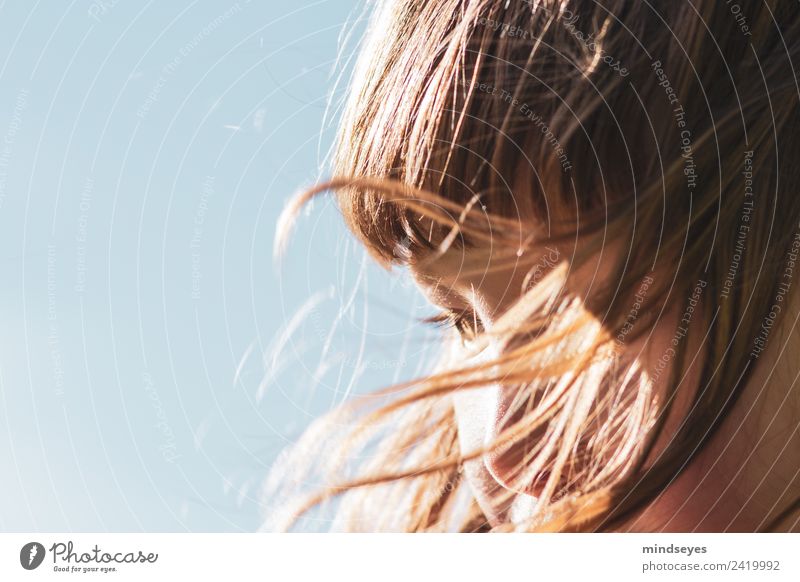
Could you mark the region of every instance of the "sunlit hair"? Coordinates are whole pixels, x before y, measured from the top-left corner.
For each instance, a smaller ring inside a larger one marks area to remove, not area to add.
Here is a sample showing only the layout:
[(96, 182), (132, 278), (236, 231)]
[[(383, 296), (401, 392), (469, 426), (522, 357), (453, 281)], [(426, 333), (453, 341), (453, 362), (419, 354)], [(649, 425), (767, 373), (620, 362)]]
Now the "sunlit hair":
[[(504, 346), (497, 357), (460, 367), (446, 361), (431, 375), (387, 389), (378, 408), (375, 397), (350, 403), (314, 424), (276, 466), (266, 487), (280, 501), (287, 524), (323, 502), (336, 500), (337, 524), (341, 529), (423, 531), (491, 529), (462, 478), (464, 461), (519, 446), (516, 482), (521, 490), (534, 479), (544, 479), (532, 516), (527, 521), (495, 525), (496, 530), (613, 531), (647, 507), (695, 458), (736, 404), (755, 368), (763, 322), (780, 323), (770, 312), (800, 227), (799, 90), (793, 67), (800, 49), (800, 22), (795, 1), (740, 2), (741, 14), (718, 1), (546, 0), (397, 0), (378, 2), (354, 75), (337, 145), (333, 179), (293, 199), (278, 228), (281, 245), (300, 206), (324, 191), (335, 191), (348, 226), (384, 266), (420, 266), (443, 254), (490, 247), (494, 264), (532, 271), (549, 244), (571, 249), (543, 276), (529, 277), (518, 301), (491, 328), (492, 340)], [(481, 450), (460, 450), (451, 395), (492, 383), (519, 388), (496, 441)], [(665, 362), (666, 390), (656, 391), (654, 377), (625, 346), (649, 333), (670, 309), (682, 314), (691, 301), (699, 306)], [(691, 358), (700, 358), (703, 370), (684, 417), (657, 453), (655, 447), (677, 395), (691, 388), (680, 382)], [(585, 298), (569, 287), (576, 270), (603, 251), (613, 256), (613, 272)], [(744, 209), (745, 169), (752, 174), (753, 209)], [(775, 528), (797, 505), (776, 510), (763, 529)], [(294, 495), (302, 483), (320, 485), (310, 496)], [(483, 332), (469, 348), (479, 353), (489, 341)], [(641, 302), (634, 326), (629, 319), (634, 300)], [(741, 252), (741, 224), (747, 224), (746, 252)], [(637, 298), (643, 280), (653, 281), (645, 295)]]

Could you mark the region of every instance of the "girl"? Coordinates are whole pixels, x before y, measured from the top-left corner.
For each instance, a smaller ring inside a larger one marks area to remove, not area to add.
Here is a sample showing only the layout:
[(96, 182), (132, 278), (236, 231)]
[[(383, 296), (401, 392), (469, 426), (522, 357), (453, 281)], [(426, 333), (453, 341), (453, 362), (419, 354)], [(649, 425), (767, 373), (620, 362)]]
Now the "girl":
[[(800, 25), (794, 1), (767, 0), (737, 4), (707, 0), (396, 0), (378, 2), (343, 116), (332, 180), (294, 199), (281, 221), (279, 243), (300, 206), (320, 192), (334, 191), (349, 227), (381, 265), (403, 267), (442, 313), (433, 320), (453, 328), (442, 365), (430, 376), (387, 389), (382, 407), (356, 401), (317, 423), (274, 469), (267, 491), (277, 501), (270, 515), (290, 523), (327, 500), (335, 503), (336, 529), (414, 531), (798, 531), (800, 516), (800, 399), (797, 334), (800, 237), (800, 85), (795, 76), (800, 48)], [(297, 491), (320, 475), (325, 482), (308, 498)]]

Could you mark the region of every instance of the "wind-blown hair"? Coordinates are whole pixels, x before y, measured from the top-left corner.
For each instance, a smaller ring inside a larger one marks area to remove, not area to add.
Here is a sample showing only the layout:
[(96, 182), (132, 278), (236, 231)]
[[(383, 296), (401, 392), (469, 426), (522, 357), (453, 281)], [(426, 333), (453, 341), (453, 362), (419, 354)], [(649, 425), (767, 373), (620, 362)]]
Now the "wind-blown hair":
[[(337, 526), (344, 529), (422, 531), (459, 530), (614, 531), (639, 514), (696, 458), (737, 404), (765, 346), (764, 322), (777, 327), (785, 313), (773, 309), (800, 240), (799, 89), (794, 68), (800, 49), (800, 22), (795, 1), (779, 0), (740, 3), (741, 12), (733, 14), (728, 3), (702, 0), (661, 2), (622, 0), (398, 0), (378, 2), (353, 78), (337, 144), (332, 179), (292, 199), (279, 228), (280, 241), (300, 206), (323, 191), (335, 191), (347, 225), (383, 266), (421, 266), (448, 252), (490, 247), (494, 263), (530, 272), (518, 301), (473, 346), (480, 352), (491, 334), (504, 347), (494, 358), (463, 366), (446, 361), (431, 375), (387, 389), (380, 407), (373, 398), (349, 404), (316, 423), (274, 468), (267, 487), (271, 499), (280, 499), (289, 521), (321, 502), (337, 498)], [(520, 447), (515, 479), (521, 489), (538, 478), (541, 492), (531, 519), (489, 526), (462, 477), (464, 461)], [(481, 450), (460, 450), (451, 395), (492, 383), (519, 388), (496, 441)], [(644, 370), (630, 347), (670, 313), (676, 313), (673, 340), (659, 370)], [(613, 268), (583, 294), (570, 285), (579, 269), (604, 252)], [(569, 249), (545, 274), (535, 268), (549, 244)], [(762, 529), (774, 528), (798, 506), (797, 501), (765, 518)], [(696, 389), (681, 381), (691, 359), (702, 362)], [(681, 396), (688, 402), (670, 435), (663, 430)], [(302, 483), (319, 483), (319, 491), (287, 505)]]

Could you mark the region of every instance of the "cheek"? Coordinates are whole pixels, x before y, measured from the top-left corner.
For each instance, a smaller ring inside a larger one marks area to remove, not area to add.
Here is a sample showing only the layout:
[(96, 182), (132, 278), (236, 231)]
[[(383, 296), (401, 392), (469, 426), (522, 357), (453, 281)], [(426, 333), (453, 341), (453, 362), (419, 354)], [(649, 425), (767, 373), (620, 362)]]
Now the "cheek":
[[(523, 523), (533, 514), (536, 498), (528, 494), (512, 493), (505, 482), (504, 473), (505, 459), (490, 454), (465, 462), (464, 467), (465, 476), (470, 485), (477, 503), (492, 526), (496, 526), (505, 523)], [(492, 441), (497, 431), (497, 422), (503, 390), (499, 385), (485, 388), (467, 391), (454, 395), (454, 403), (461, 450), (467, 452), (482, 448)]]
[(499, 392), (499, 388), (493, 386), (485, 388), (467, 390), (454, 394), (453, 397), (458, 427), (460, 447), (464, 453), (475, 450), (484, 446), (490, 433), (490, 428), (494, 422)]
[[(482, 448), (488, 443), (493, 436), (498, 406), (502, 391), (501, 387), (496, 385), (490, 385), (485, 387), (458, 391), (453, 394), (453, 400), (458, 428), (460, 446), (462, 454)], [(479, 354), (462, 363), (469, 366), (484, 363), (489, 363), (497, 359), (499, 353), (495, 345), (490, 344)]]
[[(458, 431), (459, 445), (463, 455), (481, 449), (492, 439), (497, 416), (498, 403), (502, 391), (499, 386), (492, 385), (484, 388), (465, 390), (452, 395)], [(499, 507), (496, 500), (501, 487), (487, 468), (488, 457), (482, 456), (464, 463), (465, 476), (469, 483), (477, 502), (489, 521), (493, 526), (503, 522), (507, 519), (506, 511)], [(471, 363), (485, 361), (495, 357), (494, 351), (489, 348)]]
[[(494, 386), (460, 392), (453, 395), (454, 406), (458, 428), (459, 443), (462, 454), (482, 448), (485, 444), (493, 422), (498, 390)], [(465, 476), (479, 505), (491, 524), (496, 525), (505, 521), (505, 512), (498, 508), (494, 500), (497, 496), (499, 485), (485, 465), (485, 457), (482, 456), (464, 463)]]
[[(483, 447), (496, 417), (497, 404), (501, 393), (500, 387), (493, 385), (481, 388), (469, 389), (457, 391), (452, 394), (458, 428), (460, 448), (463, 454)], [(479, 354), (465, 360), (460, 357), (463, 353), (454, 352), (454, 363), (468, 366), (491, 362), (497, 359), (499, 353), (495, 345), (490, 344)]]

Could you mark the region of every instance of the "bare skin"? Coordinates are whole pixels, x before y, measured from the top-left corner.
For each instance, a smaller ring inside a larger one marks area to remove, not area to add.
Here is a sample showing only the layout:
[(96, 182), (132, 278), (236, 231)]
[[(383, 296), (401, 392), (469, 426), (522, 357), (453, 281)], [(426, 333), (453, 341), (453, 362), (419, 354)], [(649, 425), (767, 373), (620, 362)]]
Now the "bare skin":
[[(726, 531), (753, 532), (764, 526), (767, 520), (800, 495), (800, 390), (797, 386), (797, 355), (800, 351), (800, 333), (791, 330), (800, 303), (795, 296), (795, 304), (782, 329), (776, 329), (767, 350), (762, 354), (745, 394), (702, 453), (658, 499), (622, 530), (643, 532)], [(467, 312), (484, 330), (491, 330), (494, 323), (518, 298), (530, 267), (549, 269), (570, 255), (552, 248), (527, 261), (528, 267), (511, 266), (498, 269), (490, 253), (477, 251), (450, 251), (437, 259), (412, 267), (412, 273), (421, 290), (432, 303), (446, 310)], [(512, 469), (502, 458), (486, 457), (466, 464), (465, 471), (478, 502), (490, 522), (523, 520), (536, 502), (534, 494), (517, 492), (510, 507), (499, 508), (492, 502), (492, 494), (509, 486), (508, 474)], [(502, 385), (456, 393), (454, 402), (462, 451), (479, 450), (496, 431), (504, 396)], [(658, 360), (669, 346), (680, 314), (674, 308), (658, 320), (651, 333), (624, 346), (638, 359), (644, 370), (656, 370)], [(702, 339), (696, 334), (689, 339), (689, 366), (672, 414), (655, 449), (655, 455), (666, 446), (684, 416), (698, 385), (703, 357), (697, 356)], [(586, 296), (608, 270), (607, 255), (585, 265), (569, 279), (577, 292)], [(796, 514), (783, 524), (783, 531), (800, 531), (800, 517)], [(477, 358), (491, 358), (499, 354), (492, 342)], [(666, 374), (656, 380), (656, 395), (666, 388)]]

